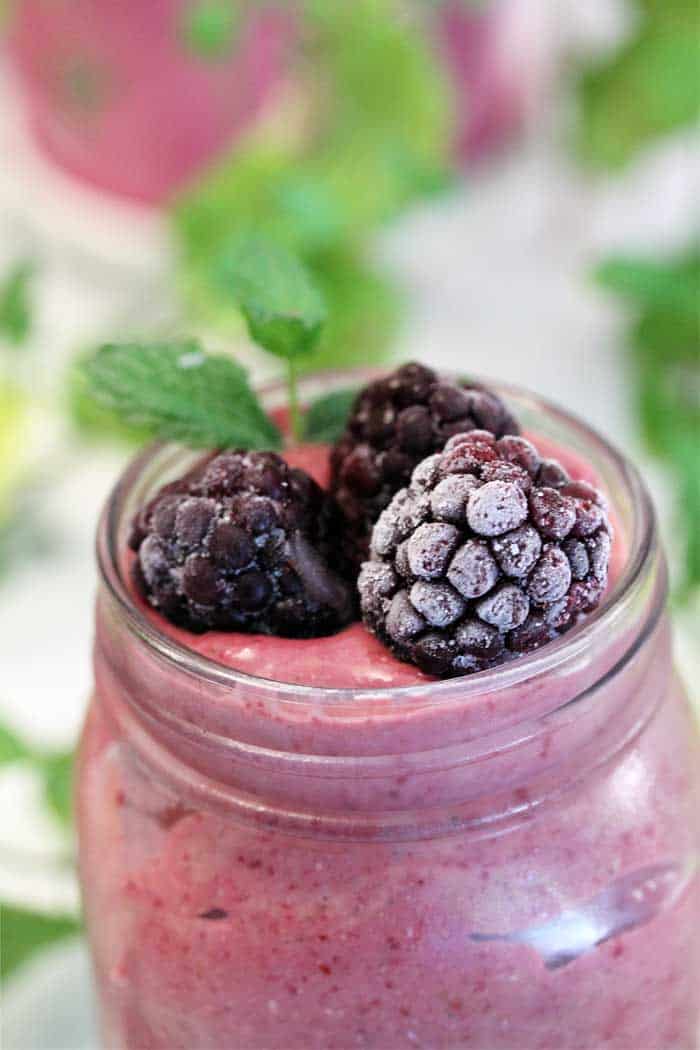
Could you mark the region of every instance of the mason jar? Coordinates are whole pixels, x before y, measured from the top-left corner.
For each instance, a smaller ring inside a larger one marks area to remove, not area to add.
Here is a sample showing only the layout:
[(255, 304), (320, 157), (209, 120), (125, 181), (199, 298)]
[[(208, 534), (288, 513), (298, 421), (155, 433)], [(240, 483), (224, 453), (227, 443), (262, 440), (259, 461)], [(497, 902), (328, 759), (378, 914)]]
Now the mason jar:
[[(697, 732), (671, 659), (664, 562), (648, 495), (634, 468), (588, 427), (527, 393), (500, 389), (534, 439), (586, 461), (609, 498), (616, 531), (617, 564), (607, 598), (584, 623), (536, 652), (476, 675), (393, 688), (322, 688), (266, 678), (255, 677), (197, 652), (143, 609), (129, 583), (125, 535), (134, 512), (162, 483), (182, 473), (194, 455), (172, 445), (152, 447), (131, 465), (109, 499), (98, 533), (100, 582), (95, 653), (95, 692), (82, 739), (78, 794), (83, 898), (102, 1013), (104, 1046), (116, 1050), (396, 1050), (407, 1047), (495, 1050), (693, 1050), (700, 1006), (700, 768)], [(347, 384), (347, 376), (309, 380), (307, 389)], [(334, 661), (343, 661), (343, 634), (333, 640)], [(315, 640), (294, 643), (326, 650)]]

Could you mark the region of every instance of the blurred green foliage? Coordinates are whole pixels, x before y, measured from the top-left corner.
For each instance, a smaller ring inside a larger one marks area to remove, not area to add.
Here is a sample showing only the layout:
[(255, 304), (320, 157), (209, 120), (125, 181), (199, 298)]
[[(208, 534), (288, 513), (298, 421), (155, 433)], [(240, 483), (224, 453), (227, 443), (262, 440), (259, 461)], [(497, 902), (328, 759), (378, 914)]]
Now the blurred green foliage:
[(72, 818), (72, 811), (74, 756), (73, 752), (55, 752), (38, 756), (37, 760), (42, 778), (46, 800), (49, 808), (56, 818), (66, 827), (70, 826)]
[(0, 769), (15, 763), (21, 763), (31, 769), (39, 776), (47, 803), (54, 816), (66, 827), (70, 825), (72, 817), (72, 783), (74, 755), (72, 751), (44, 751), (31, 746), (7, 726), (0, 723)]
[[(38, 442), (37, 432), (39, 411), (26, 387), (12, 378), (5, 378), (0, 370), (0, 579), (21, 562), (44, 553), (50, 548), (52, 539), (48, 524), (36, 505), (37, 497), (36, 461)], [(8, 374), (13, 375), (12, 361), (15, 355), (10, 355)]]
[(412, 202), (443, 189), (450, 183), (449, 167), (450, 111), (444, 74), (420, 28), (400, 16), (396, 0), (359, 0), (352, 4), (328, 4), (323, 0), (308, 0), (302, 7), (302, 53), (297, 72), (313, 111), (295, 140), (273, 146), (254, 141), (240, 147), (172, 207), (172, 222), (180, 249), (180, 286), (194, 317), (231, 335), (241, 335), (240, 317), (212, 278), (230, 239), (246, 228), (268, 235), (298, 254), (324, 292), (330, 317), (316, 351), (304, 361), (305, 368), (367, 362), (381, 358), (398, 321), (399, 300), (394, 286), (369, 259), (368, 236)]
[(215, 61), (228, 56), (237, 39), (240, 22), (239, 6), (227, 0), (196, 0), (184, 6), (182, 13), (181, 35), (184, 42), (193, 55), (206, 60)]
[(681, 583), (681, 598), (700, 584), (700, 408), (700, 246), (696, 244), (676, 258), (659, 260), (618, 257), (604, 262), (597, 271), (597, 278), (602, 285), (625, 299), (632, 311), (633, 321), (629, 337), (629, 353), (636, 385), (636, 397), (642, 430), (650, 451), (668, 465), (676, 477), (679, 493), (679, 505), (686, 541), (685, 573)]
[(324, 395), (311, 405), (306, 415), (304, 423), (304, 439), (311, 442), (332, 444), (339, 439), (343, 432), (358, 393), (357, 388), (346, 388)]
[[(45, 752), (32, 747), (7, 726), (0, 724), (0, 773), (8, 766), (18, 764), (30, 769), (39, 777), (48, 809), (67, 832), (72, 822), (72, 787), (74, 756), (72, 751)], [(6, 977), (35, 952), (53, 942), (78, 932), (81, 923), (72, 916), (52, 916), (0, 902), (1, 941), (0, 962), (0, 977)]]
[(32, 456), (33, 407), (30, 391), (19, 379), (23, 360), (17, 353), (29, 340), (34, 324), (33, 279), (36, 272), (36, 263), (26, 257), (14, 263), (0, 283), (0, 577), (26, 550), (34, 550), (39, 539), (39, 530), (21, 520), (26, 494), (27, 468)]
[(216, 276), (221, 289), (243, 314), (252, 338), (259, 346), (275, 356), (288, 360), (306, 357), (316, 345), (327, 319), (327, 308), (321, 292), (305, 266), (294, 253), (275, 240), (255, 232), (242, 230), (229, 238), (221, 255)]
[(580, 84), (581, 117), (578, 132), (580, 156), (591, 166), (602, 169), (619, 169), (629, 163), (639, 151), (660, 135), (694, 123), (700, 118), (700, 5), (694, 0), (636, 0), (638, 23), (630, 38), (612, 56), (594, 64), (584, 72)]
[(15, 347), (19, 347), (24, 344), (30, 335), (33, 317), (31, 299), (31, 282), (35, 272), (35, 265), (27, 259), (15, 264), (0, 284), (0, 341)]
[(17, 484), (23, 473), (23, 457), (21, 453), (26, 436), (29, 414), (29, 398), (25, 391), (15, 382), (9, 379), (4, 379), (0, 373), (0, 532), (10, 516)]
[(80, 932), (80, 922), (73, 917), (46, 915), (0, 903), (0, 921), (2, 933), (2, 950), (0, 954), (0, 978), (6, 978), (38, 950)]

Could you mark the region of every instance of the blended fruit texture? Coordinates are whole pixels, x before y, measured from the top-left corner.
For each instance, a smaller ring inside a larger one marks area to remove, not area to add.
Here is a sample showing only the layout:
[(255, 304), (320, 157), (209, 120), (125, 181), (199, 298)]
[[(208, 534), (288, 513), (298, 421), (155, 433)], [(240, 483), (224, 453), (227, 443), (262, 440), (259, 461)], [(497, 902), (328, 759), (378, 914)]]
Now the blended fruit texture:
[[(411, 664), (399, 660), (358, 621), (336, 634), (305, 641), (266, 635), (232, 632), (208, 631), (200, 635), (182, 630), (167, 621), (137, 596), (140, 608), (158, 627), (185, 647), (231, 668), (274, 681), (330, 688), (352, 688), (399, 687), (432, 681), (431, 676), (423, 673)], [(284, 456), (290, 465), (304, 469), (324, 488), (328, 487), (329, 467), (329, 449), (324, 446), (301, 446), (288, 451)], [(573, 478), (594, 483), (596, 479), (589, 467), (573, 454), (564, 452), (538, 437), (535, 442), (544, 455), (555, 456), (566, 467)], [(618, 576), (624, 560), (622, 543), (618, 536), (613, 548), (610, 573), (611, 581)]]
[[(409, 690), (394, 701), (360, 694), (337, 705), (302, 702), (302, 695), (243, 683), (227, 692), (153, 656), (115, 620), (104, 601), (97, 612), (96, 695), (83, 738), (79, 796), (81, 877), (102, 1005), (104, 1045), (112, 1050), (395, 1050), (418, 1047), (447, 1050), (693, 1050), (698, 1019), (700, 909), (697, 752), (687, 706), (671, 670), (668, 631), (663, 624), (641, 640), (633, 660), (613, 666), (628, 644), (619, 638), (562, 677), (528, 679), (508, 693), (460, 693), (459, 679), (440, 686), (451, 690), (449, 703), (414, 704)], [(325, 639), (297, 640), (212, 631), (198, 636), (176, 629), (143, 603), (141, 608), (162, 632), (202, 656), (272, 681), (352, 688), (426, 685), (431, 679), (396, 659), (359, 623)], [(326, 450), (301, 448), (288, 456), (325, 482)], [(588, 689), (592, 695), (562, 713), (560, 699)], [(612, 580), (619, 575), (625, 556), (619, 540), (613, 552)], [(414, 830), (397, 831), (396, 814), (412, 816)], [(563, 457), (573, 476), (589, 476), (571, 457)], [(286, 818), (292, 810), (310, 815), (303, 827)], [(514, 720), (534, 719), (513, 736)], [(498, 722), (503, 735), (483, 741)]]

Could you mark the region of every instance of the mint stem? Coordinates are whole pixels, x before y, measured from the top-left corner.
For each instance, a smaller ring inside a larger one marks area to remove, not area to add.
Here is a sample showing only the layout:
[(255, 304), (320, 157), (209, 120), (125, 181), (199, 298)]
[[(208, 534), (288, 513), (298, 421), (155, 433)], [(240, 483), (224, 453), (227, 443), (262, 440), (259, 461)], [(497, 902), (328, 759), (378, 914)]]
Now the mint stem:
[(300, 442), (302, 435), (302, 418), (299, 404), (298, 389), (298, 376), (296, 362), (291, 357), (288, 361), (288, 383), (289, 405), (290, 427), (292, 436), (295, 442)]

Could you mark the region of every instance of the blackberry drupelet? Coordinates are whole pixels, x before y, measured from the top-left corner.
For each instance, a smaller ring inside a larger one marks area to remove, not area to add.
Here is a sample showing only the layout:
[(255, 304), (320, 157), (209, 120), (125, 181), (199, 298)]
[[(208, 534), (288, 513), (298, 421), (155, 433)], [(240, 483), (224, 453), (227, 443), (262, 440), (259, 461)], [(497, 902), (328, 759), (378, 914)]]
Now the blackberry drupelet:
[(487, 389), (444, 381), (432, 370), (416, 363), (409, 363), (387, 376), (371, 383), (360, 392), (345, 431), (333, 450), (331, 458), (331, 489), (347, 521), (346, 535), (357, 567), (367, 556), (372, 527), (395, 493), (407, 484), (414, 468), (426, 456), (442, 449), (449, 438), (456, 434), (483, 428), (499, 436), (519, 433), (517, 424), (500, 398)]
[(561, 464), (541, 460), (533, 444), (518, 436), (497, 438), (483, 429), (451, 437), (443, 452), (426, 457), (414, 470), (410, 486), (398, 492), (373, 529), (370, 558), (362, 567), (358, 583), (364, 621), (399, 657), (434, 675), (451, 676), (479, 671), (535, 649), (563, 633), (600, 602), (606, 586), (612, 533), (602, 494), (585, 482), (571, 480)]
[(202, 459), (185, 477), (164, 487), (135, 518), (129, 543), (137, 553), (134, 574), (147, 600), (172, 622), (195, 631), (214, 629), (265, 633), (294, 637), (311, 637), (335, 632), (352, 619), (354, 608), (352, 586), (329, 566), (342, 566), (337, 547), (340, 531), (339, 514), (333, 501), (306, 472), (291, 467), (276, 453), (228, 451)]

